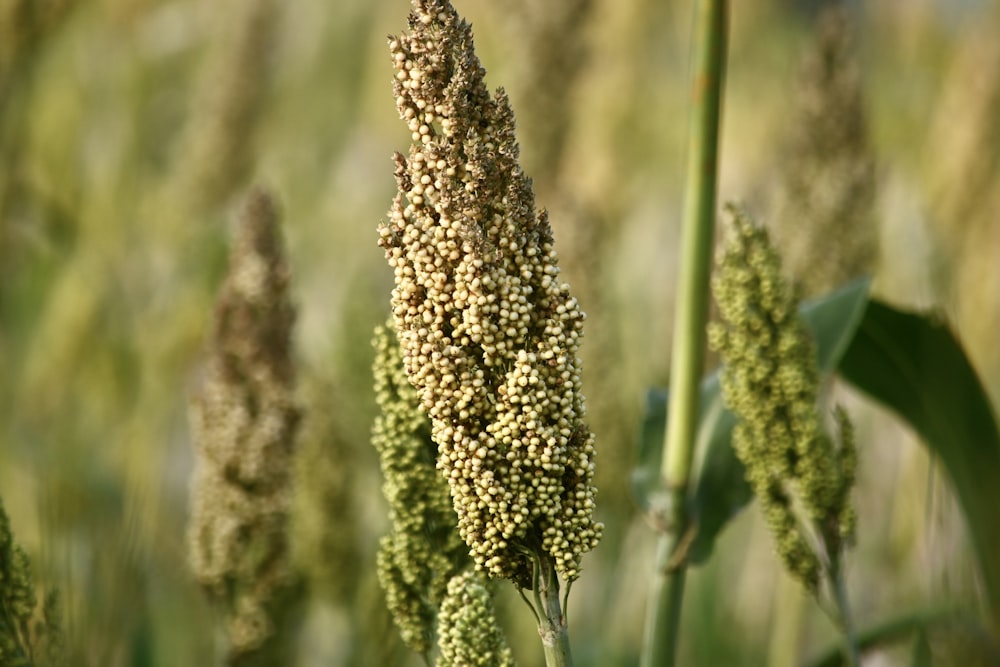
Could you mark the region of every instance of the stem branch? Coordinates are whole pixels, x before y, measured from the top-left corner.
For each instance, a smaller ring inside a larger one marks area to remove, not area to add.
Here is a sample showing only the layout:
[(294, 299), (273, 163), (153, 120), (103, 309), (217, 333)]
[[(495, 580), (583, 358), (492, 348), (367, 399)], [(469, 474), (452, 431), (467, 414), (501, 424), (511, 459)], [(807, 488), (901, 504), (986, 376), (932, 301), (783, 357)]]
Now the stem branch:
[(859, 667), (861, 663), (857, 640), (843, 576), (839, 567), (829, 571), (830, 583), (834, 593), (841, 628), (844, 635), (844, 652), (846, 663), (849, 667)]
[(565, 615), (560, 605), (559, 580), (551, 558), (544, 554), (540, 557), (538, 565), (541, 569), (541, 576), (537, 578), (536, 594), (541, 598), (539, 632), (542, 642), (546, 667), (572, 667), (573, 663), (570, 648)]

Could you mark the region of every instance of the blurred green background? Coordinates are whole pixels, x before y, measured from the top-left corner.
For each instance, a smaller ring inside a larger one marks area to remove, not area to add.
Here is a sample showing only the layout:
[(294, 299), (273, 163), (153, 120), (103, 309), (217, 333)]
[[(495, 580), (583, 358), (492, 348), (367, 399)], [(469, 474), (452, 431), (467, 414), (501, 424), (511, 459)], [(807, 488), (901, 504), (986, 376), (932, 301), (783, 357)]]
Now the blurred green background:
[[(385, 36), (405, 29), (405, 0), (219, 0), (7, 0), (0, 5), (0, 493), (43, 587), (60, 587), (65, 598), (70, 665), (209, 665), (218, 640), (210, 610), (186, 571), (185, 534), (192, 455), (186, 404), (198, 381), (214, 293), (222, 278), (235, 208), (252, 183), (269, 187), (281, 204), (298, 308), (296, 346), (307, 425), (300, 452), (294, 528), (297, 558), (310, 583), (311, 602), (302, 624), (301, 665), (414, 664), (398, 645), (374, 581), (373, 549), (385, 526), (377, 459), (367, 440), (374, 408), (369, 371), (371, 331), (386, 316), (392, 276), (376, 244), (376, 228), (393, 197), (392, 151), (407, 151), (409, 133), (396, 116)], [(692, 2), (639, 0), (455, 0), (458, 10), (472, 22), (489, 85), (507, 89), (517, 114), (524, 166), (535, 179), (537, 203), (550, 209), (564, 269), (588, 314), (585, 388), (599, 442), (599, 502), (608, 537), (590, 557), (570, 600), (570, 631), (578, 665), (636, 665), (654, 536), (628, 499), (628, 476), (645, 388), (667, 382), (687, 122)], [(866, 224), (875, 249), (875, 291), (903, 307), (933, 307), (950, 319), (997, 406), (1000, 394), (1000, 12), (993, 2), (848, 2), (849, 61), (856, 70), (872, 196)], [(952, 601), (976, 613), (982, 604), (963, 523), (946, 480), (906, 428), (859, 397), (831, 388), (856, 416), (860, 442), (859, 544), (848, 560), (848, 586), (861, 626), (907, 608)], [(761, 221), (778, 217), (777, 194), (796, 165), (791, 133), (802, 128), (803, 61), (814, 46), (820, 2), (733, 2), (719, 197), (745, 201)], [(726, 530), (712, 564), (691, 574), (682, 648), (682, 664), (782, 664), (775, 646), (790, 646), (791, 664), (817, 654), (835, 635), (827, 621), (780, 572), (755, 507)], [(501, 607), (520, 664), (540, 665), (537, 634), (520, 602), (506, 588)], [(803, 218), (783, 230), (831, 256), (858, 229), (816, 230)], [(909, 664), (906, 646), (883, 652), (884, 664)], [(942, 639), (944, 661), (963, 639)]]

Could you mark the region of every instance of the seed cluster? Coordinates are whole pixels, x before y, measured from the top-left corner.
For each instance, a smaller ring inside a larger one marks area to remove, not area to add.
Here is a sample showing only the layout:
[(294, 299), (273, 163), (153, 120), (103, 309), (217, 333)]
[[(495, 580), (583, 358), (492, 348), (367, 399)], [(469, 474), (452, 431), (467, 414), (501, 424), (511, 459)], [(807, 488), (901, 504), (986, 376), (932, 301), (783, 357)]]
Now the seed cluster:
[(735, 448), (776, 539), (777, 548), (790, 571), (812, 590), (817, 588), (821, 563), (793, 511), (793, 498), (799, 499), (829, 558), (835, 558), (854, 530), (854, 514), (847, 497), (854, 482), (855, 452), (850, 425), (843, 411), (836, 412), (841, 434), (839, 449), (824, 431), (818, 407), (819, 379), (814, 347), (797, 313), (793, 290), (781, 274), (780, 258), (771, 246), (766, 232), (738, 210), (728, 209), (734, 220), (713, 287), (722, 320), (709, 326), (710, 344), (720, 352), (725, 364), (721, 376), (726, 405), (740, 418), (733, 435)]
[(438, 643), (441, 650), (435, 667), (513, 667), (514, 662), (512, 653), (496, 620), (488, 584), (479, 574), (469, 571), (452, 578), (447, 584), (447, 594), (440, 608), (440, 629)]
[(281, 638), (276, 634), (296, 585), (290, 562), (287, 531), (293, 446), (300, 413), (293, 400), (294, 382), (290, 343), (294, 311), (288, 293), (290, 276), (278, 230), (278, 216), (269, 195), (255, 189), (245, 206), (226, 279), (216, 303), (215, 324), (204, 386), (191, 404), (191, 421), (197, 456), (188, 539), (190, 564), (194, 574), (212, 601), (220, 605), (225, 613), (231, 660), (276, 649)]
[(379, 454), (384, 481), (383, 492), (389, 506), (390, 533), (382, 538), (377, 556), (378, 578), (387, 598), (387, 605), (405, 643), (415, 652), (428, 655), (434, 635), (438, 606), (443, 598), (450, 578), (469, 565), (467, 550), (457, 532), (457, 518), (450, 501), (448, 485), (435, 466), (437, 447), (431, 439), (429, 418), (421, 411), (416, 391), (408, 382), (395, 334), (388, 327), (377, 327), (374, 340), (376, 355), (373, 367), (376, 397), (380, 413), (373, 426), (372, 442)]
[(484, 84), (484, 71), (474, 53), (471, 29), (445, 0), (414, 0), (409, 32), (389, 42), (396, 73), (394, 88), (399, 114), (413, 132), (409, 156), (395, 155), (398, 192), (379, 240), (395, 273), (393, 316), (408, 376), (432, 422), (433, 437), (439, 448), (438, 467), (448, 478), (461, 533), (478, 566), (492, 575), (522, 580), (530, 569), (524, 551), (549, 553), (564, 579), (577, 578), (581, 556), (597, 545), (603, 526), (594, 522), (594, 442), (585, 423), (578, 354), (584, 315), (560, 277), (551, 231), (545, 212), (536, 213), (530, 182), (519, 166), (513, 114), (503, 90), (491, 97)]

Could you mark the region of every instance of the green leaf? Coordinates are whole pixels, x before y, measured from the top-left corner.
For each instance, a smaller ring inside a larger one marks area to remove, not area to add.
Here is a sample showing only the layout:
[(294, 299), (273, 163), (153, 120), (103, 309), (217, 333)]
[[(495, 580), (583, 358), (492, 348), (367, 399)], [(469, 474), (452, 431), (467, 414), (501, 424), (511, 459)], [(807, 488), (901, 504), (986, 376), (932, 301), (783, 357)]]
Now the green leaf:
[(696, 473), (696, 482), (690, 509), (697, 524), (697, 532), (688, 553), (689, 563), (696, 564), (706, 561), (711, 554), (716, 538), (728, 521), (747, 505), (752, 497), (752, 490), (746, 480), (744, 467), (737, 457), (731, 443), (733, 429), (737, 421), (736, 416), (724, 406), (718, 372), (703, 381), (701, 400), (701, 420), (696, 452), (706, 452)]
[[(726, 523), (750, 501), (753, 493), (745, 480), (743, 467), (731, 447), (731, 434), (736, 421), (735, 417), (723, 404), (717, 371), (702, 382), (700, 402), (701, 413), (696, 454), (698, 465), (689, 508), (697, 523), (697, 533), (688, 553), (689, 563), (696, 564), (705, 561), (710, 555), (716, 538)], [(828, 373), (834, 368), (849, 345), (860, 322), (868, 299), (870, 280), (864, 279), (852, 283), (829, 295), (804, 304), (800, 312), (815, 338), (821, 371)], [(660, 468), (667, 410), (667, 391), (653, 389), (648, 393), (639, 446), (640, 465), (632, 474), (632, 489), (638, 503), (657, 525), (666, 493), (660, 481)]]
[(665, 510), (669, 497), (662, 485), (660, 473), (669, 392), (660, 388), (649, 388), (646, 395), (646, 403), (641, 424), (638, 448), (639, 461), (637, 467), (632, 470), (630, 477), (630, 486), (633, 497), (642, 512), (653, 521), (655, 526), (661, 518), (666, 516)]
[(868, 304), (862, 324), (840, 362), (840, 371), (843, 377), (873, 398), (889, 407), (912, 426), (947, 470), (964, 513), (993, 612), (996, 629), (1000, 630), (1000, 523), (997, 513), (1000, 508), (1000, 438), (992, 409), (976, 373), (946, 323), (934, 315), (898, 311), (883, 303), (873, 301)]

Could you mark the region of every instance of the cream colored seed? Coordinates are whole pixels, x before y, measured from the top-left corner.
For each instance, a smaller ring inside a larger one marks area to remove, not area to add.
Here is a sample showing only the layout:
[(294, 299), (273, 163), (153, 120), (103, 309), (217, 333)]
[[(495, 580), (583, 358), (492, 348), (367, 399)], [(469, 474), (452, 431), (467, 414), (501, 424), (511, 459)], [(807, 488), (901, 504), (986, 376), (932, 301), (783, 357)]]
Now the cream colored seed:
[[(432, 158), (415, 157), (408, 163), (409, 203), (398, 199), (390, 215), (399, 231), (380, 234), (397, 279), (394, 310), (402, 341), (420, 351), (406, 355), (411, 382), (417, 387), (433, 419), (436, 440), (443, 443), (439, 465), (450, 477), (461, 531), (477, 558), (477, 567), (508, 577), (516, 552), (508, 552), (532, 526), (556, 531), (548, 547), (563, 576), (576, 576), (580, 556), (595, 545), (599, 532), (593, 529), (592, 439), (588, 438), (577, 485), (563, 489), (563, 468), (578, 458), (563, 445), (578, 427), (584, 410), (576, 392), (579, 364), (565, 362), (577, 355), (582, 314), (563, 286), (551, 280), (558, 272), (550, 243), (537, 248), (525, 243), (537, 221), (530, 201), (518, 202), (515, 196), (499, 196), (495, 202), (468, 203), (459, 210), (441, 210), (442, 202), (468, 201), (464, 193), (522, 192), (523, 173), (504, 150), (513, 133), (508, 117), (485, 107), (473, 127), (481, 128), (475, 150), (460, 150), (465, 137), (451, 135), (455, 105), (449, 100), (425, 99), (421, 91), (444, 91), (448, 82), (432, 80), (440, 69), (425, 65), (453, 58), (456, 80), (470, 81), (472, 99), (488, 99), (478, 62), (468, 60), (465, 50), (448, 56), (448, 47), (468, 38), (457, 35), (467, 28), (453, 18), (424, 32), (425, 14), (409, 38), (415, 46), (406, 88), (413, 91), (403, 116), (415, 121), (410, 105), (427, 112), (410, 129)], [(536, 309), (539, 298), (553, 304), (558, 311), (555, 319), (540, 320)], [(428, 127), (436, 118), (454, 144), (441, 144)], [(483, 183), (486, 174), (498, 174), (503, 183)], [(544, 331), (541, 341), (531, 340), (530, 331)], [(441, 340), (457, 347), (442, 354)], [(412, 302), (418, 293), (425, 295), (424, 306)], [(425, 232), (414, 236), (406, 227), (420, 227)], [(486, 423), (486, 439), (475, 432)], [(480, 163), (481, 159), (498, 160), (496, 165)], [(451, 327), (446, 337), (441, 330), (446, 323)], [(470, 357), (467, 345), (479, 352)]]

